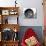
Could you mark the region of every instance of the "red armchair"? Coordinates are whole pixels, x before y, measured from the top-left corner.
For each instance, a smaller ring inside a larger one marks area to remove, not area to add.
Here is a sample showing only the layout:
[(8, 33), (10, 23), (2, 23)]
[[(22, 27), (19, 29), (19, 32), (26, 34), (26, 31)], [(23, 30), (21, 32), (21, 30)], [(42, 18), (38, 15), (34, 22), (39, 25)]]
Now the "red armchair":
[(41, 46), (40, 42), (37, 40), (37, 36), (35, 32), (34, 33), (33, 29), (29, 28), (30, 29), (27, 29), (25, 33), (23, 38), (22, 39), (21, 45), (23, 46), (27, 46), (26, 42), (24, 41), (27, 39), (33, 36), (36, 38), (37, 42), (38, 43), (33, 46)]

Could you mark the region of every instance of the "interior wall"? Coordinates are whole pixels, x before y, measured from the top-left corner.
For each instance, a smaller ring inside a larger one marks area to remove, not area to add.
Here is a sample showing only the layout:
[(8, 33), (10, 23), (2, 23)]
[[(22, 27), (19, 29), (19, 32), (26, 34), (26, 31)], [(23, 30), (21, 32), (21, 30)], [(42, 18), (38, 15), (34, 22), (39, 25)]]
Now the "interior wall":
[[(23, 10), (23, 8), (36, 8), (37, 10), (37, 18), (35, 19), (25, 19), (22, 13), (20, 14), (19, 23), (21, 26), (43, 26), (43, 19), (44, 15), (43, 17), (43, 11), (42, 0), (28, 0), (30, 1), (26, 0), (22, 1), (23, 0), (17, 2), (20, 2), (21, 6), (23, 7), (20, 9)], [(20, 11), (22, 12), (24, 11)]]
[(14, 1), (16, 0), (0, 0), (0, 7), (11, 7), (15, 6), (15, 2)]
[(24, 35), (28, 28), (32, 28), (37, 35), (38, 38), (41, 43), (43, 42), (43, 31), (42, 26), (21, 26), (20, 28), (19, 37), (20, 41), (21, 41)]
[[(20, 12), (19, 22), (20, 26), (43, 26), (43, 16), (44, 18), (43, 13), (43, 9), (42, 2), (44, 1), (40, 0), (17, 0), (18, 5), (19, 3), (20, 8), (19, 12)], [(36, 8), (37, 10), (37, 19), (24, 19), (24, 17), (22, 13), (23, 8)], [(2, 7), (6, 6), (5, 7), (15, 6), (15, 2), (14, 1), (16, 0), (8, 0), (10, 1), (6, 0), (0, 0), (0, 6)], [(28, 21), (27, 22), (27, 20), (28, 20)]]

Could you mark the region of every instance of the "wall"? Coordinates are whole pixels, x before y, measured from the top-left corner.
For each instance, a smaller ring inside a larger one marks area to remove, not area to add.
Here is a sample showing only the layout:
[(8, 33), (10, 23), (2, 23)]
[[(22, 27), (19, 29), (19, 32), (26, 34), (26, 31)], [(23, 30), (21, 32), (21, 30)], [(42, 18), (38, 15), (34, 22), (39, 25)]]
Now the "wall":
[(20, 18), (20, 23), (18, 23), (22, 26), (43, 26), (43, 11), (42, 0), (26, 0), (22, 1), (23, 0), (17, 2), (20, 2), (23, 8), (36, 8), (37, 10), (37, 19), (25, 19), (23, 15), (21, 13), (19, 20)]
[[(22, 6), (19, 8), (21, 8), (20, 13), (21, 11), (19, 19), (19, 24), (22, 26), (43, 26), (43, 11), (42, 0), (20, 0), (22, 1), (18, 0), (17, 1), (17, 3)], [(22, 13), (23, 8), (36, 8), (37, 10), (37, 19), (24, 19), (24, 17)], [(15, 5), (14, 1), (16, 0), (8, 0), (10, 1), (6, 0), (0, 0), (0, 6), (5, 7), (3, 6), (7, 7), (5, 6), (9, 7), (10, 6), (15, 6)], [(27, 22), (27, 20), (28, 20), (28, 21)]]
[(3, 7), (10, 7), (11, 5), (11, 7), (15, 5), (14, 1), (16, 0), (0, 0), (0, 6)]
[(21, 41), (23, 37), (25, 32), (28, 28), (32, 28), (37, 35), (38, 38), (41, 43), (43, 42), (43, 34), (42, 30), (43, 32), (42, 26), (21, 26), (20, 28), (19, 37), (20, 41)]

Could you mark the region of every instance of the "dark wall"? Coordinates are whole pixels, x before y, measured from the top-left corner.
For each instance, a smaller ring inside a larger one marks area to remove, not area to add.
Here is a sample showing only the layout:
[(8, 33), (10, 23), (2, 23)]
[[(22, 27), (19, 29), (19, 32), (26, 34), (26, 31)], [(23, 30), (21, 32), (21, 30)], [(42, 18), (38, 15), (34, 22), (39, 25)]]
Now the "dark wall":
[(25, 32), (28, 28), (32, 28), (36, 33), (40, 42), (43, 42), (43, 33), (42, 26), (21, 26), (20, 28), (19, 37), (20, 41), (21, 41)]

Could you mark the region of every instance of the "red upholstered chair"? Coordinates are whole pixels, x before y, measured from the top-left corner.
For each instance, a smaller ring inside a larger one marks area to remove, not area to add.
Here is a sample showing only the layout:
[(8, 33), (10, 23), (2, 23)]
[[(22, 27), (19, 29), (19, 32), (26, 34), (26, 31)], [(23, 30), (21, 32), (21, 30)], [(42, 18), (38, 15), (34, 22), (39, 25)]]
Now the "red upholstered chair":
[[(23, 46), (27, 46), (25, 42), (25, 40), (33, 36), (37, 39), (37, 35), (36, 34), (33, 30), (34, 29), (31, 28), (27, 29), (25, 33), (23, 38), (22, 39), (21, 45)], [(40, 42), (37, 40), (38, 41), (36, 45), (34, 46), (41, 46)]]

